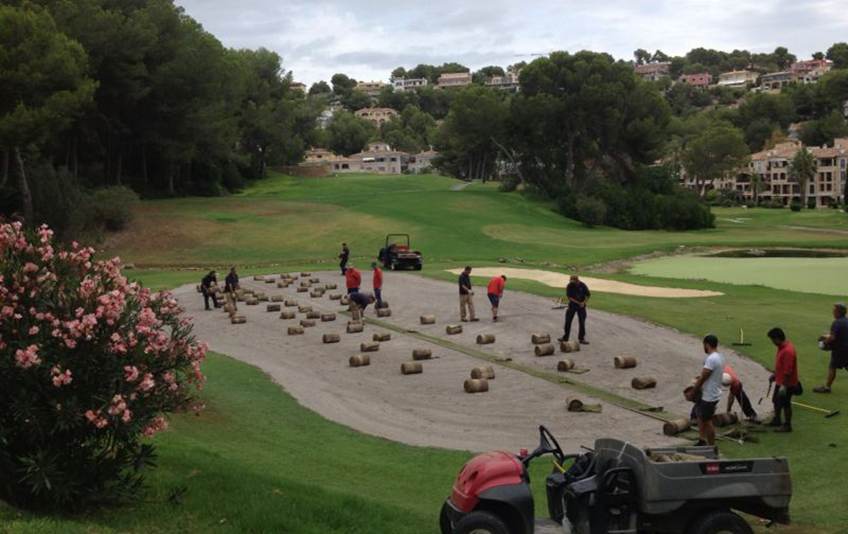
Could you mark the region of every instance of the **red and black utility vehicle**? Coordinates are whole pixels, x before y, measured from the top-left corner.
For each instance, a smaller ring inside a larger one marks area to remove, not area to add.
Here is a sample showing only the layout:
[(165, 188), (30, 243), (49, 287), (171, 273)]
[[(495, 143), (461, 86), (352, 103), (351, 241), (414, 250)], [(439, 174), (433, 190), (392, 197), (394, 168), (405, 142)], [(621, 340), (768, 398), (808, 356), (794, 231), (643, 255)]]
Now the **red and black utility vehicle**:
[(786, 458), (732, 460), (719, 458), (715, 447), (674, 447), (645, 450), (616, 439), (599, 439), (591, 450), (578, 454), (565, 455), (553, 435), (540, 425), (540, 445), (531, 453), (488, 452), (475, 457), (465, 464), (454, 482), (452, 493), (441, 508), (440, 525), (442, 534), (533, 534), (535, 530), (534, 509), (528, 466), (537, 457), (553, 455), (554, 469), (546, 481), (549, 517), (568, 534), (632, 534), (665, 533), (718, 534), (751, 534), (751, 528), (736, 511), (779, 523), (788, 524), (792, 484)]

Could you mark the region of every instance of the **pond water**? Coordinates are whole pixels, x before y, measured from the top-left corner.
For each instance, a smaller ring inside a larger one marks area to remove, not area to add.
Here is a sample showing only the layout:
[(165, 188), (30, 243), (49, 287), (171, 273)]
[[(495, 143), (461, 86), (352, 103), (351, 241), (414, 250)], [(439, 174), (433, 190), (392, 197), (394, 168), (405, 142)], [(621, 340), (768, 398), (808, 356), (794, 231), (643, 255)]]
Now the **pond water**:
[(634, 274), (658, 277), (697, 280), (704, 280), (737, 285), (757, 285), (800, 292), (832, 295), (842, 297), (848, 296), (848, 258), (843, 254), (833, 257), (794, 257), (762, 255), (759, 256), (749, 254), (733, 257), (720, 256), (686, 255), (657, 258), (636, 263), (629, 271)]

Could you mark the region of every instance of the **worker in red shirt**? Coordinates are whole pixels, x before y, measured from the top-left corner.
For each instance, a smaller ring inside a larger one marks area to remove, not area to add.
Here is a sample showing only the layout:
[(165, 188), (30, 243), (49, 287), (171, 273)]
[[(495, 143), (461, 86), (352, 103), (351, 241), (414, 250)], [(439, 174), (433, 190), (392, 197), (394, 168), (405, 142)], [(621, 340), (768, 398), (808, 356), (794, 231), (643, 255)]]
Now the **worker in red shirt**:
[(776, 432), (791, 432), (792, 406), (791, 400), (793, 395), (800, 394), (801, 390), (798, 377), (797, 356), (796, 351), (792, 343), (786, 339), (785, 333), (779, 328), (772, 328), (767, 335), (777, 348), (774, 370), (774, 374), (769, 379), (774, 382), (775, 388), (773, 399), (775, 416), (769, 426), (777, 427)]
[(729, 392), (727, 408), (727, 413), (731, 413), (734, 401), (738, 401), (746, 418), (751, 422), (757, 422), (757, 414), (752, 405), (744, 389), (741, 381), (738, 376), (730, 365), (726, 365), (723, 372), (722, 385), (729, 388)]
[(346, 269), (345, 274), (345, 281), (348, 294), (358, 292), (361, 284), (361, 274), (353, 265), (349, 265)]
[(373, 271), (372, 278), (373, 288), (374, 294), (376, 301), (376, 308), (382, 308), (383, 306), (381, 295), (381, 291), (383, 283), (383, 273), (376, 262), (372, 262), (371, 266)]
[(507, 278), (505, 275), (499, 275), (492, 278), (489, 282), (487, 289), (488, 297), (492, 306), (492, 311), (493, 321), (497, 322), (498, 318), (497, 318), (500, 300), (502, 299), (505, 285)]

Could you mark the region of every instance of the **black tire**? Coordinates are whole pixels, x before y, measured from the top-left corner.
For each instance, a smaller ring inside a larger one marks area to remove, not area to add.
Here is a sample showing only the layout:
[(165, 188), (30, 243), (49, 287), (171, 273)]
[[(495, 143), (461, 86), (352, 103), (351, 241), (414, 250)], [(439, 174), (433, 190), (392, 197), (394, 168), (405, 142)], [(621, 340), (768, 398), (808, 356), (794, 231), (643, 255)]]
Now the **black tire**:
[(491, 513), (483, 511), (475, 511), (465, 516), (458, 521), (453, 531), (453, 534), (510, 534), (508, 527), (500, 518)]
[(753, 529), (738, 515), (729, 511), (719, 511), (709, 513), (697, 519), (687, 532), (690, 534), (753, 534)]
[(423, 265), (421, 264), (417, 264), (414, 268), (414, 270), (419, 271), (421, 271), (423, 267)]
[(441, 534), (453, 534), (453, 530), (451, 524), (448, 510), (449, 506), (446, 501), (443, 505), (440, 513), (439, 522)]

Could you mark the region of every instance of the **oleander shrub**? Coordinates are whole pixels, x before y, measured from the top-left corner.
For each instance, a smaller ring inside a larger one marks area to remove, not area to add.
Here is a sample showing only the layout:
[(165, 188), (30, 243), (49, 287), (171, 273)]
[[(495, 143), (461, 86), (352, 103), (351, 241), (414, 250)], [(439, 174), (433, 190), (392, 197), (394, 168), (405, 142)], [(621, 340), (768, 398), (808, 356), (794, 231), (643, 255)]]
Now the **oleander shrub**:
[(168, 293), (154, 293), (123, 277), (119, 258), (98, 262), (93, 249), (74, 243), (64, 250), (54, 243), (53, 233), (46, 225), (28, 234), (18, 223), (0, 224), (0, 498), (22, 507), (74, 510), (131, 498), (140, 489), (145, 468), (154, 465), (154, 449), (148, 438), (167, 427), (166, 414), (197, 407), (192, 397), (204, 380), (200, 366), (207, 348), (193, 338), (191, 323), (181, 316), (182, 310)]

